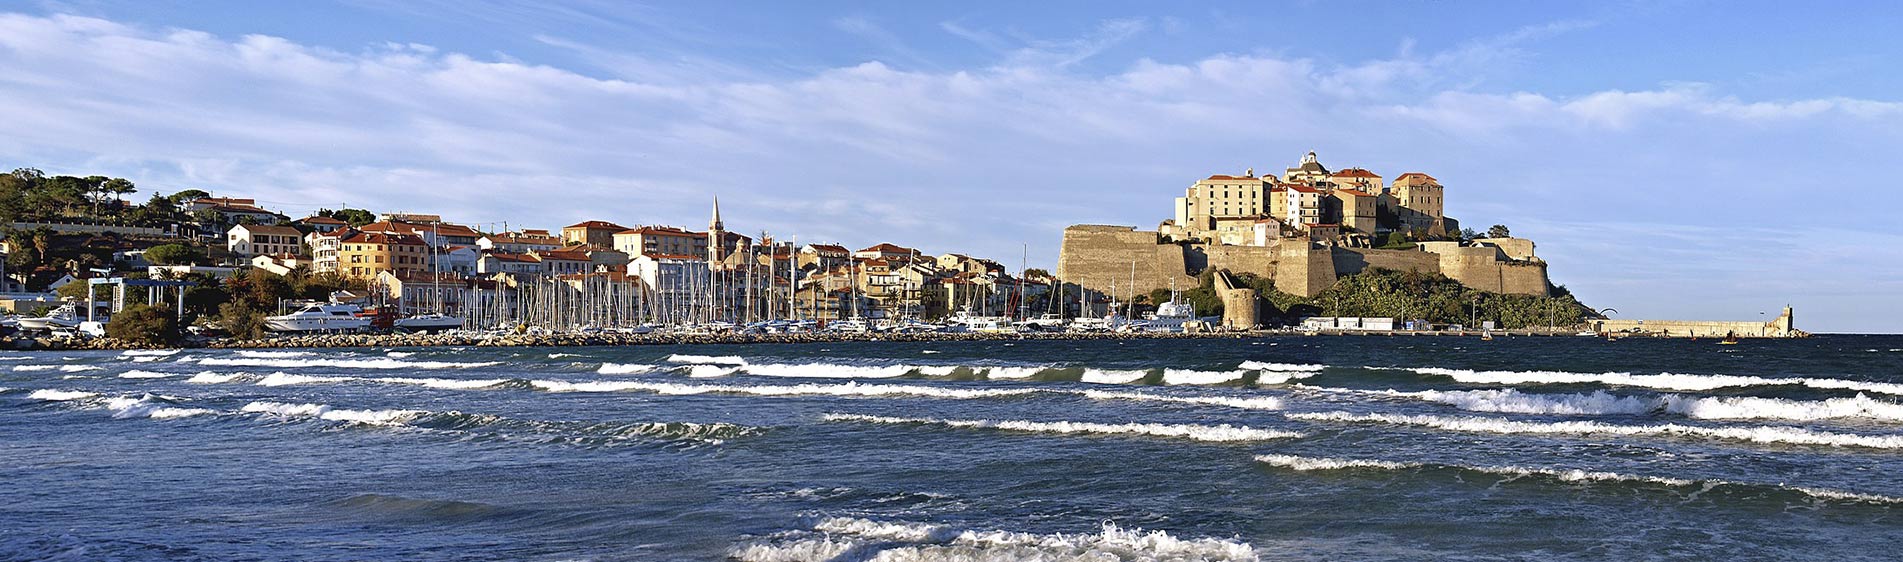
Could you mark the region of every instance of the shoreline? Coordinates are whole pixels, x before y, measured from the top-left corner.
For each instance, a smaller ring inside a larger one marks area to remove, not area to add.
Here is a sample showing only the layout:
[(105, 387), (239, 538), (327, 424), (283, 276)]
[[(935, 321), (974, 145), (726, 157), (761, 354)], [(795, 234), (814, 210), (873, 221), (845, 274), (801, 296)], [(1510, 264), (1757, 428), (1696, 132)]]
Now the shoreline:
[[(878, 342), (1065, 341), (1109, 341), (1177, 339), (1250, 339), (1302, 336), (1419, 337), (1481, 338), (1483, 331), (1361, 331), (1339, 330), (1258, 329), (1173, 333), (1081, 333), (1059, 332), (1010, 333), (817, 333), (776, 334), (558, 334), (536, 335), (371, 334), (313, 334), (276, 337), (256, 340), (192, 339), (170, 346), (137, 344), (108, 338), (69, 339), (57, 338), (12, 338), (4, 341), (1, 350), (20, 351), (183, 349), (251, 349), (445, 347), (594, 347), (619, 346), (792, 344)], [(1497, 338), (1525, 337), (1591, 339), (1605, 340), (1605, 335), (1583, 336), (1567, 330), (1493, 330)], [(1627, 334), (1617, 338), (1699, 340), (1693, 337), (1650, 334)], [(1741, 339), (1782, 339), (1750, 336)]]

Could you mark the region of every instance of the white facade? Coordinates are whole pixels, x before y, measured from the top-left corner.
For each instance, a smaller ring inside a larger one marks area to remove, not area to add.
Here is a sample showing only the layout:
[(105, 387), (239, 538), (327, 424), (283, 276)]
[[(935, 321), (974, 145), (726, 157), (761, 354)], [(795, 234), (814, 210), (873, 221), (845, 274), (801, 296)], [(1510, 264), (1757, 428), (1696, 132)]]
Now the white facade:
[(295, 255), (300, 253), (302, 233), (290, 227), (240, 224), (231, 228), (227, 233), (226, 239), (228, 250), (237, 255), (247, 257), (259, 255)]

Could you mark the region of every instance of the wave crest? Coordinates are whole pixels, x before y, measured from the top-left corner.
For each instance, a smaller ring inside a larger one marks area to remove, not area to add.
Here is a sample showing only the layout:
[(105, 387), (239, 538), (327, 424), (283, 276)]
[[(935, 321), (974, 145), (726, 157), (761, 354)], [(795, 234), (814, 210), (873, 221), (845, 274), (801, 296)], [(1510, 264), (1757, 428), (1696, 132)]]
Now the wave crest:
[(1891, 449), (1903, 449), (1903, 435), (1868, 435), (1821, 432), (1801, 428), (1776, 426), (1726, 427), (1693, 426), (1680, 424), (1632, 425), (1610, 424), (1592, 421), (1535, 422), (1486, 417), (1385, 414), (1359, 414), (1346, 412), (1286, 413), (1289, 419), (1325, 422), (1372, 423), (1423, 427), (1477, 433), (1553, 435), (1596, 435), (1694, 437), (1741, 441), (1768, 444), (1784, 444)]
[(1018, 420), (956, 420), (925, 418), (906, 418), (834, 413), (822, 415), (822, 420), (890, 424), (931, 425), (959, 428), (976, 428), (1043, 433), (1070, 434), (1142, 435), (1181, 438), (1199, 441), (1220, 442), (1259, 441), (1302, 437), (1301, 433), (1227, 425), (1154, 424), (1140, 423), (1113, 424), (1063, 421), (1045, 422)]
[(940, 525), (835, 517), (818, 521), (810, 532), (783, 533), (776, 540), (743, 545), (728, 552), (733, 559), (750, 562), (880, 560), (988, 562), (1022, 560), (1075, 561), (1145, 560), (1163, 562), (1222, 562), (1255, 561), (1260, 559), (1251, 544), (1233, 539), (1200, 538), (1183, 540), (1160, 530), (1124, 529), (1105, 521), (1097, 533), (1043, 534), (997, 530), (962, 530)]

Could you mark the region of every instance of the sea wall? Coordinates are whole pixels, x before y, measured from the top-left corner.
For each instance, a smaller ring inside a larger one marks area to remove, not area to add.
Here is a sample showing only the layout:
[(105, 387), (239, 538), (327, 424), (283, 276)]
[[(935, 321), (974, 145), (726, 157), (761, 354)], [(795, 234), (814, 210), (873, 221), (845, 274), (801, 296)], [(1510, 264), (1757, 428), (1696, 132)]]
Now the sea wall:
[(1065, 228), (1056, 275), (1067, 282), (1078, 283), (1091, 290), (1110, 294), (1113, 284), (1117, 294), (1129, 294), (1133, 279), (1138, 293), (1170, 288), (1172, 281), (1180, 288), (1191, 288), (1198, 284), (1186, 265), (1184, 247), (1173, 244), (1160, 244), (1157, 231), (1139, 231), (1135, 227), (1098, 225), (1077, 225)]

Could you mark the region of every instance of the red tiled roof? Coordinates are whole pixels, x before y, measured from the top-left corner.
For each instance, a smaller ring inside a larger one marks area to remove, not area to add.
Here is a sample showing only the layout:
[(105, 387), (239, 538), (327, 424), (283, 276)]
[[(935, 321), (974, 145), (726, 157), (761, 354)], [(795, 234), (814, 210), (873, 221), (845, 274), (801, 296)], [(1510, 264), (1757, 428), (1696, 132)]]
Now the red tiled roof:
[(610, 222), (595, 220), (591, 220), (564, 227), (564, 229), (584, 228), (589, 229), (613, 229), (619, 231), (627, 228)]
[(384, 232), (371, 232), (357, 231), (341, 240), (346, 243), (417, 245), (423, 245), (424, 241), (420, 238), (413, 235), (403, 234), (395, 234)]
[(1334, 173), (1331, 177), (1348, 177), (1371, 178), (1378, 178), (1381, 177), (1365, 169), (1357, 168), (1347, 168)]
[(1338, 194), (1343, 194), (1356, 197), (1373, 197), (1372, 194), (1358, 190), (1349, 188), (1338, 188), (1333, 191)]
[(1418, 177), (1425, 179), (1432, 182), (1436, 182), (1438, 180), (1424, 173), (1414, 172), (1409, 172), (1400, 175), (1396, 179), (1397, 182), (1403, 178)]
[(552, 260), (583, 261), (590, 261), (590, 258), (584, 252), (568, 250), (555, 250), (557, 251), (538, 252), (530, 254), (543, 261)]
[(1290, 185), (1286, 188), (1294, 191), (1305, 193), (1321, 193), (1320, 190), (1312, 187), (1300, 185)]
[(497, 259), (501, 261), (522, 262), (536, 262), (540, 261), (530, 255), (493, 252), (486, 255)]
[(1239, 176), (1221, 175), (1219, 174), (1210, 176), (1203, 181), (1252, 181), (1250, 180), (1260, 181), (1261, 178), (1246, 176)]
[(329, 224), (344, 225), (349, 223), (344, 221), (329, 217), (319, 216), (311, 216), (296, 221), (308, 224)]
[(918, 254), (917, 250), (912, 249), (899, 246), (888, 243), (883, 243), (860, 250), (859, 252), (899, 253), (910, 254)]
[(642, 226), (642, 227), (631, 229), (625, 229), (615, 233), (616, 235), (629, 234), (649, 234), (683, 236), (705, 236), (705, 233), (699, 233), (679, 228), (663, 226)]
[[(286, 226), (262, 225), (253, 224), (249, 225), (240, 225), (247, 231), (253, 234), (266, 234), (302, 237), (303, 233), (292, 227)], [(234, 229), (239, 227), (233, 226)]]

